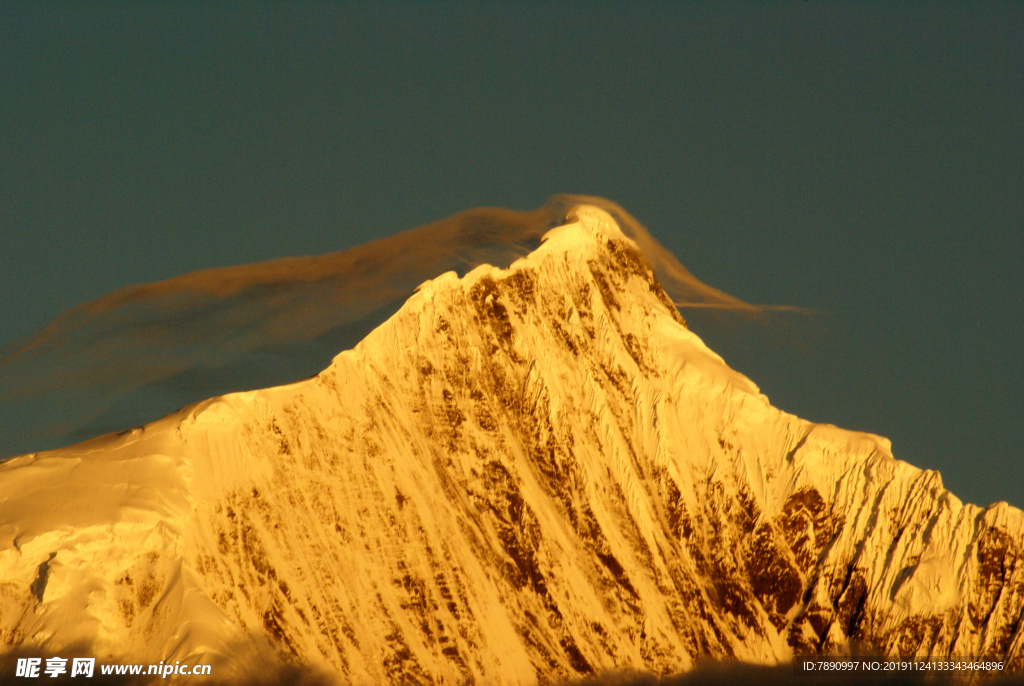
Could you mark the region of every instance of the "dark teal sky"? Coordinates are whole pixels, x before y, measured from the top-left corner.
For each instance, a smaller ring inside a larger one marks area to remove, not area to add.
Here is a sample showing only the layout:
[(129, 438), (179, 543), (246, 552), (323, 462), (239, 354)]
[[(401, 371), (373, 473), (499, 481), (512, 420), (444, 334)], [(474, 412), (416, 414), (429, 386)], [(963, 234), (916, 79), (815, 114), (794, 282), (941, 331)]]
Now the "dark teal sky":
[(777, 406), (806, 418), (886, 435), (901, 459), (942, 472), (947, 486), (966, 501), (1024, 503), (1024, 390), (1024, 297), (1024, 4), (829, 4), (798, 2), (743, 4), (377, 4), (6, 4), (0, 12), (0, 346), (32, 332), (65, 309), (129, 284), (164, 279), (192, 270), (338, 250), (477, 206), (537, 207), (553, 192), (592, 194), (614, 199), (646, 225), (699, 279), (750, 302), (815, 307), (826, 314), (790, 321), (804, 342), (801, 346), (752, 325), (693, 325), (712, 347), (754, 380)]

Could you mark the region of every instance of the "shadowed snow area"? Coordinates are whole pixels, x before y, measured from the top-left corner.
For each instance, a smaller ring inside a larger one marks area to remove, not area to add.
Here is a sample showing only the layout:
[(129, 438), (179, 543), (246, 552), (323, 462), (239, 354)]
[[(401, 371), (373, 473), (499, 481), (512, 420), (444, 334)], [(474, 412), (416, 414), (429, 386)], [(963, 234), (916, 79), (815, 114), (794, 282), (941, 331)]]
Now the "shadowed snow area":
[(536, 211), (478, 208), (340, 252), (318, 256), (284, 258), (261, 263), (199, 271), (160, 282), (127, 287), (64, 312), (43, 329), (0, 350), (0, 458), (67, 445), (99, 435), (140, 425), (194, 402), (225, 393), (289, 383), (321, 372), (335, 355), (350, 348), (399, 309), (420, 283), (452, 270), (461, 276), (482, 263), (504, 268), (539, 245), (542, 234), (561, 223), (570, 207), (584, 202), (607, 210), (640, 248), (664, 288), (678, 306), (720, 308), (736, 315), (760, 316), (760, 310), (698, 281), (635, 219), (612, 201), (586, 196), (557, 195)]

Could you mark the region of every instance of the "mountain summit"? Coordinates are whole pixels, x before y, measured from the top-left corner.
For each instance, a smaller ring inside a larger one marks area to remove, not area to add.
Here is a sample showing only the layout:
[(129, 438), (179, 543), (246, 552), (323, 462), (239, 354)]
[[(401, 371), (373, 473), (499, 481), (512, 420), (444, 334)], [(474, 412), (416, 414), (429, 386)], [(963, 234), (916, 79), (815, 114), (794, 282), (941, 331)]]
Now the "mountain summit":
[(291, 385), (213, 398), (134, 430), (58, 450), (17, 457), (0, 464), (0, 633), (5, 644), (56, 653), (74, 646), (129, 662), (215, 662), (225, 674), (243, 674), (267, 652), (319, 668), (353, 683), (537, 683), (624, 668), (664, 674), (687, 669), (704, 655), (775, 664), (808, 653), (842, 653), (866, 647), (895, 656), (970, 656), (1003, 659), (1012, 670), (1024, 667), (1024, 513), (1001, 503), (984, 509), (962, 503), (942, 487), (940, 476), (894, 459), (886, 439), (810, 423), (773, 408), (752, 382), (730, 368), (689, 330), (638, 251), (607, 212), (582, 204), (536, 250), (504, 270), (482, 265), (460, 279), (453, 272), (424, 283), (396, 314), (315, 377)]

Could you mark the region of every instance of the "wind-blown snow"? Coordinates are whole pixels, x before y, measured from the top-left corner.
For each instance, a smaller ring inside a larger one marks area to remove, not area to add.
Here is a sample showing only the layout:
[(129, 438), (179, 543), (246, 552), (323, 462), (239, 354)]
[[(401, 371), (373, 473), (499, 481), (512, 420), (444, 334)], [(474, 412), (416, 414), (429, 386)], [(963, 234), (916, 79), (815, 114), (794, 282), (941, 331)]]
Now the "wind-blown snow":
[(453, 272), (424, 283), (396, 314), (315, 377), (301, 383), (214, 398), (129, 432), (0, 464), (0, 635), (8, 645), (38, 645), (50, 651), (86, 642), (96, 655), (125, 656), (134, 662), (222, 660), (221, 669), (242, 673), (270, 649), (357, 683), (533, 683), (627, 667), (662, 674), (688, 669), (699, 656), (728, 656), (771, 664), (805, 652), (846, 652), (856, 642), (899, 656), (996, 656), (1018, 670), (1024, 660), (1024, 513), (1002, 503), (984, 509), (964, 504), (943, 488), (938, 474), (894, 460), (885, 438), (809, 423), (773, 408), (752, 382), (731, 369), (689, 330), (636, 247), (605, 210), (583, 204), (534, 251), (505, 269), (483, 265), (460, 278)]
[(183, 406), (229, 392), (290, 383), (319, 373), (338, 351), (349, 349), (400, 308), (417, 284), (451, 270), (463, 274), (483, 263), (504, 267), (536, 248), (544, 232), (561, 223), (567, 210), (584, 200), (610, 211), (631, 238), (636, 241), (664, 287), (677, 302), (719, 308), (745, 316), (761, 314), (757, 309), (699, 282), (628, 213), (607, 199), (556, 195), (533, 212), (482, 207), (340, 252), (317, 256), (284, 258), (262, 263), (203, 270), (156, 283), (133, 285), (67, 311), (34, 334), (0, 349), (0, 459), (27, 452), (59, 447), (153, 420)]

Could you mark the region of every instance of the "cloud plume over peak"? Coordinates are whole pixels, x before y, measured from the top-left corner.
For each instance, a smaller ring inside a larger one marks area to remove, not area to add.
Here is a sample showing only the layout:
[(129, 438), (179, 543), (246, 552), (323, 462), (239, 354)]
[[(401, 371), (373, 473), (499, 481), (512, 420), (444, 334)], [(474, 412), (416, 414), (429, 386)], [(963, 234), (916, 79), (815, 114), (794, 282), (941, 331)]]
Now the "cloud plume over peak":
[(41, 330), (0, 350), (0, 458), (67, 444), (147, 422), (183, 406), (218, 394), (287, 383), (318, 373), (339, 352), (349, 348), (398, 309), (420, 284), (450, 270), (462, 275), (481, 263), (504, 267), (536, 248), (545, 232), (563, 223), (573, 207), (584, 203), (599, 206), (614, 217), (626, 235), (635, 241), (673, 301), (680, 307), (708, 308), (746, 317), (761, 318), (762, 310), (700, 282), (633, 217), (612, 201), (590, 196), (556, 195), (535, 211), (520, 211), (498, 208), (474, 209), (340, 252), (198, 271), (158, 282), (130, 286), (64, 312)]

